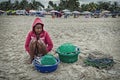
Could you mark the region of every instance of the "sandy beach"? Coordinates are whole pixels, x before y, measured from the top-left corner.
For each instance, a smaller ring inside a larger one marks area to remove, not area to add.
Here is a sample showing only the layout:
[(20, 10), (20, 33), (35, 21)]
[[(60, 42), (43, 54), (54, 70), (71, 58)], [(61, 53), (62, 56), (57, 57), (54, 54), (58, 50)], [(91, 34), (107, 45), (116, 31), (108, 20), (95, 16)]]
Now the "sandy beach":
[[(75, 18), (71, 17), (66, 19), (62, 18), (57, 18), (53, 19), (49, 16), (43, 17), (41, 19), (45, 25), (44, 29), (48, 31), (52, 39), (54, 44), (54, 48), (53, 49), (50, 53), (57, 57), (58, 56), (55, 52), (56, 49), (62, 44), (67, 42), (72, 43), (80, 48), (81, 52), (78, 57), (78, 61), (74, 63), (69, 64), (60, 62), (58, 68), (55, 72), (49, 73), (41, 73), (35, 70), (33, 65), (32, 64), (28, 64), (27, 61), (29, 57), (24, 48), (25, 39), (28, 32), (32, 27), (31, 27), (33, 22), (35, 18), (35, 16), (0, 16), (0, 80), (120, 80), (120, 17), (114, 18), (85, 18), (82, 16), (78, 17), (80, 18)], [(92, 51), (99, 51), (105, 54), (110, 54), (115, 60), (116, 64), (109, 70), (102, 69), (98, 69), (94, 67), (88, 66), (83, 66), (83, 61), (87, 55), (87, 54), (91, 52)]]

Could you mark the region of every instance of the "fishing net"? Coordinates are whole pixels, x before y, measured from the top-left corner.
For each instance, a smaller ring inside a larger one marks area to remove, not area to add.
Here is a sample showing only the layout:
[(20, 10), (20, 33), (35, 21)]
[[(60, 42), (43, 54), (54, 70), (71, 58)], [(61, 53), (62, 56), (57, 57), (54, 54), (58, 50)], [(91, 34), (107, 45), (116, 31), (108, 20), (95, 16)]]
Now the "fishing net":
[(57, 62), (55, 57), (53, 55), (49, 54), (46, 55), (42, 57), (41, 57), (40, 61), (41, 59), (41, 64), (44, 65), (53, 65), (57, 63), (55, 62)]
[(71, 43), (66, 43), (62, 44), (59, 48), (58, 46), (57, 51), (59, 54), (67, 54), (79, 52), (79, 48), (75, 46)]
[(104, 54), (97, 52), (92, 52), (94, 53), (90, 53), (87, 58), (86, 58), (84, 62), (87, 66), (91, 66), (96, 67), (100, 69), (104, 69), (102, 68), (108, 69), (112, 68), (113, 64), (114, 66), (114, 61), (112, 56)]

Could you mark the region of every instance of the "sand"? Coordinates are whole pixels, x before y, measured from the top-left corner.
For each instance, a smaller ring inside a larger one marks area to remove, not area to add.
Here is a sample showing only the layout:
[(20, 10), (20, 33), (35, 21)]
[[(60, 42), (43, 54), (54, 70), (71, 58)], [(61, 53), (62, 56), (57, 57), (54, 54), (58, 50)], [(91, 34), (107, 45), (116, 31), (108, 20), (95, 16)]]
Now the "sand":
[[(28, 32), (31, 28), (31, 26), (35, 18), (35, 16), (0, 16), (0, 80), (119, 80), (120, 78), (120, 18), (85, 18), (82, 16), (78, 18), (75, 18), (71, 17), (66, 19), (62, 18), (57, 18), (53, 19), (49, 16), (47, 16), (40, 19), (42, 19), (45, 26), (44, 28), (48, 31), (53, 41), (54, 45), (54, 49), (50, 52), (56, 57), (58, 56), (55, 52), (56, 49), (62, 44), (67, 42), (72, 43), (80, 48), (81, 52), (78, 57), (78, 61), (74, 63), (69, 63), (71, 64), (60, 62), (56, 71), (51, 73), (41, 73), (35, 70), (33, 65), (32, 64), (28, 64), (27, 61), (29, 57), (24, 48), (25, 39)], [(116, 64), (109, 70), (102, 69), (98, 69), (94, 67), (88, 66), (84, 66), (83, 60), (84, 60), (88, 53), (92, 52), (90, 51), (100, 51), (105, 54), (110, 54), (115, 60)]]

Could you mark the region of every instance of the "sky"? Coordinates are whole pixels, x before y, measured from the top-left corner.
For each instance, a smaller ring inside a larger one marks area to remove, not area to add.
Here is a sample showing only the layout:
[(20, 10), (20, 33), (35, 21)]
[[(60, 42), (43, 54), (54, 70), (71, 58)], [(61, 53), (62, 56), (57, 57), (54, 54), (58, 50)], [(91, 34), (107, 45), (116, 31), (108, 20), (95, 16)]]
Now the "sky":
[[(92, 2), (93, 2), (106, 1), (106, 2), (111, 1), (115, 1), (119, 2), (120, 5), (120, 0), (79, 0), (80, 4), (86, 4)], [(60, 1), (61, 0), (37, 0), (35, 1), (40, 1), (46, 8), (48, 6), (48, 2), (50, 1), (54, 1), (53, 2), (58, 4)], [(9, 1), (7, 0), (0, 0), (0, 2), (3, 1)], [(13, 2), (16, 0), (11, 0)], [(27, 1), (31, 1), (33, 0), (29, 0)], [(17, 0), (20, 1), (22, 0)]]

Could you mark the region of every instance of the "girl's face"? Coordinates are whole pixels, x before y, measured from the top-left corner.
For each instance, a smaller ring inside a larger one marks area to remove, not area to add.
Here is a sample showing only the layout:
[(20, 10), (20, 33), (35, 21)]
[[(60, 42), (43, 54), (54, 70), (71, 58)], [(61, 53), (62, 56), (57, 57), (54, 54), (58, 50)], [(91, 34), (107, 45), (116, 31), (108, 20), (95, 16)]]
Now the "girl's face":
[(43, 29), (41, 24), (37, 24), (34, 29), (36, 34), (40, 34), (42, 32), (42, 28)]

